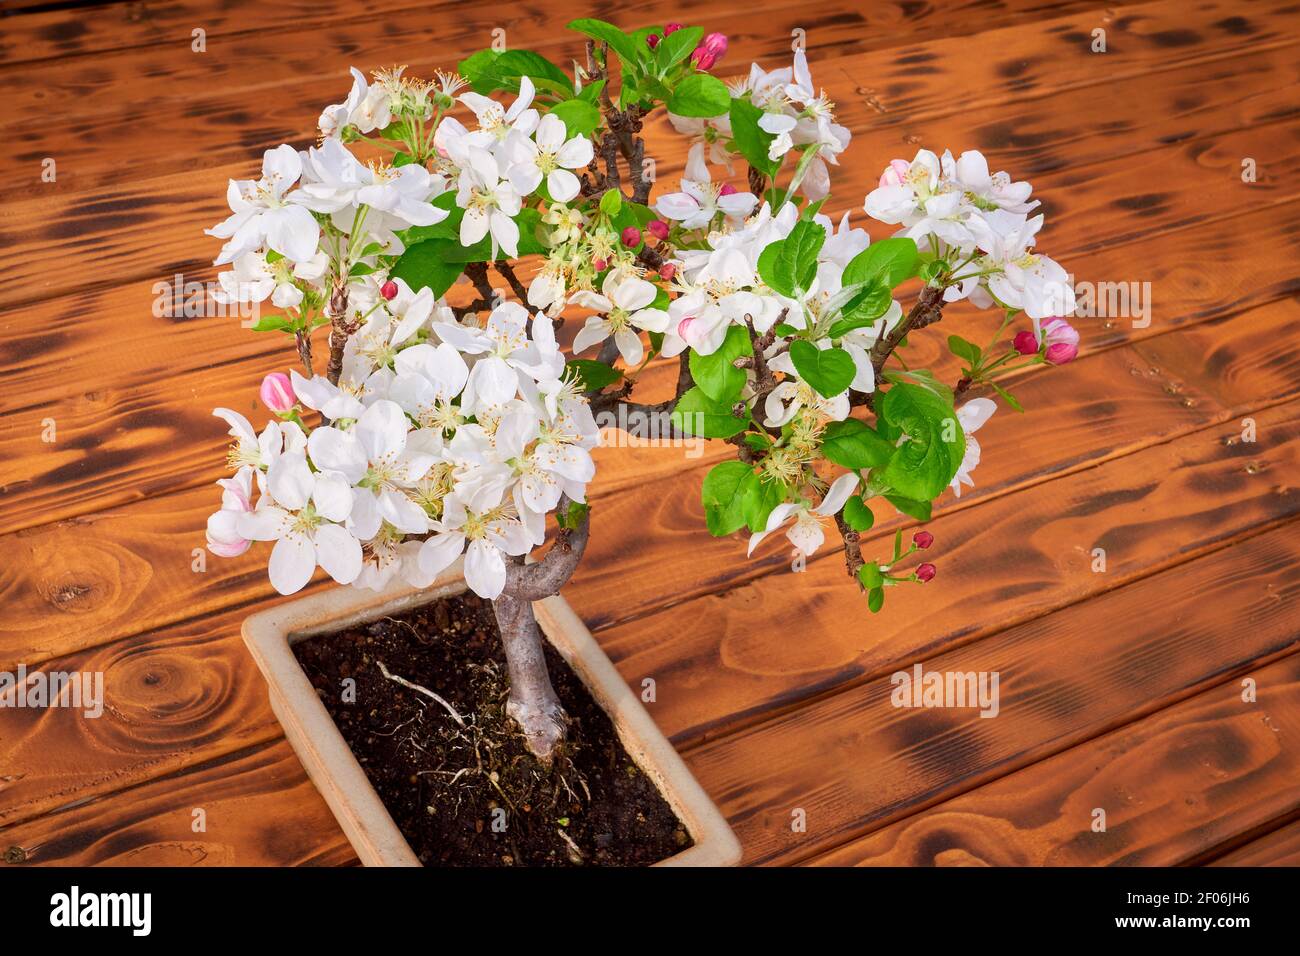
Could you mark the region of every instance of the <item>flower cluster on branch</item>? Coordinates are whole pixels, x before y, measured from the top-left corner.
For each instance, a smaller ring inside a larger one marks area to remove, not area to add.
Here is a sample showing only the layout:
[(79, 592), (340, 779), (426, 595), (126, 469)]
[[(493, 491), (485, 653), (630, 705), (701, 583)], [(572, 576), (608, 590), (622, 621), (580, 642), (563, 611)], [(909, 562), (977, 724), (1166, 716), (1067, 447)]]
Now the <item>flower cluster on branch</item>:
[[(620, 409), (669, 418), (673, 434), (729, 441), (737, 454), (708, 472), (701, 491), (708, 531), (718, 536), (748, 529), (751, 553), (764, 538), (782, 530), (800, 560), (820, 550), (829, 525), (843, 537), (846, 566), (878, 611), (888, 586), (934, 578), (931, 562), (903, 572), (899, 562), (934, 541), (927, 531), (877, 561), (862, 555), (861, 537), (885, 505), (926, 521), (937, 497), (970, 486), (982, 452), (974, 435), (998, 406), (991, 396), (958, 401), (978, 385), (1020, 410), (998, 378), (1031, 364), (1063, 365), (1078, 353), (1067, 271), (1034, 248), (1043, 220), (1029, 184), (995, 171), (976, 150), (891, 160), (861, 208), (895, 233), (875, 241), (844, 212), (829, 216), (831, 175), (852, 141), (799, 50), (790, 65), (767, 71), (756, 64), (729, 85), (713, 75), (728, 50), (725, 36), (674, 23), (630, 32), (586, 18), (569, 25), (586, 37), (585, 63), (569, 73), (535, 52), (484, 50), (426, 81), (396, 69), (354, 78), (346, 99), (321, 113), (319, 143), (302, 151), (285, 144), (265, 153), (260, 179), (230, 182), (230, 217), (208, 232), (222, 241), (220, 292), (227, 301), (270, 303), (282, 313), (261, 318), (256, 330), (292, 335), (303, 370), (268, 375), (260, 397), (275, 417), (259, 432), (239, 413), (218, 408), (234, 439), (220, 509), (207, 524), (210, 549), (238, 555), (253, 541), (271, 541), (270, 582), (284, 594), (303, 588), (319, 566), (340, 583), (380, 588), (397, 575), (420, 587), (464, 554), (468, 586), (486, 598), (544, 596), (564, 583), (585, 546), (598, 412)], [(943, 307), (963, 299), (997, 316), (986, 344), (948, 336), (963, 373), (952, 387), (901, 359), (908, 337), (942, 320)], [(689, 143), (681, 182), (651, 198), (655, 171), (640, 133), (657, 109)], [(631, 399), (640, 372), (652, 359), (678, 358), (679, 384), (670, 400), (646, 406)], [(545, 542), (551, 514), (560, 538), (539, 565), (522, 560)], [(556, 329), (575, 315), (583, 320), (566, 357)], [(313, 332), (328, 327), (328, 362), (316, 371)], [(477, 297), (458, 307), (446, 298), (460, 279)], [(906, 312), (894, 294), (908, 282), (920, 288)]]

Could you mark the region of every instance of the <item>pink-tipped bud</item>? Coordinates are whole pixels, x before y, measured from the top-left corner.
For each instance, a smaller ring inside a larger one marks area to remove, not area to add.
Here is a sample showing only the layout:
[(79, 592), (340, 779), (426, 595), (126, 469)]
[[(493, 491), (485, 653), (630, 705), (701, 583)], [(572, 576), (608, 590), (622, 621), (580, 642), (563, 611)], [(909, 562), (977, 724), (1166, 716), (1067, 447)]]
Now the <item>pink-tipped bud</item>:
[(1013, 340), (1013, 346), (1018, 353), (1025, 356), (1037, 354), (1039, 347), (1037, 339), (1032, 331), (1028, 330), (1022, 330), (1016, 334)]
[(650, 49), (656, 49), (662, 38), (657, 34), (649, 34), (646, 38), (646, 42)]
[(592, 261), (593, 267), (597, 273), (602, 272), (606, 269), (608, 264), (606, 259), (598, 258)]
[(642, 239), (641, 230), (634, 226), (628, 226), (621, 232), (621, 240), (624, 245), (631, 248), (641, 243)]
[(727, 52), (728, 46), (728, 41), (726, 36), (718, 31), (705, 36), (701, 44), (702, 47), (719, 59)]
[(1057, 343), (1048, 346), (1044, 356), (1047, 362), (1053, 365), (1063, 365), (1075, 359), (1079, 353), (1077, 345), (1066, 343)]
[(910, 165), (907, 161), (900, 159), (893, 159), (880, 176), (879, 186), (884, 187), (902, 185), (906, 178), (910, 169)]
[(661, 220), (655, 219), (647, 223), (646, 227), (646, 231), (659, 240), (664, 240), (668, 238), (670, 230), (668, 225)]
[(917, 579), (922, 583), (927, 582), (933, 579), (937, 573), (937, 569), (935, 565), (931, 563), (923, 563), (918, 566), (915, 572)]
[(1079, 333), (1063, 318), (1051, 318), (1042, 325), (1043, 339), (1046, 345), (1045, 358), (1050, 364), (1061, 365), (1072, 361), (1078, 354)]
[(934, 538), (930, 532), (924, 531), (917, 531), (914, 535), (912, 540), (916, 547), (923, 550), (928, 548), (933, 544)]
[(291, 410), (295, 405), (296, 397), (289, 377), (283, 373), (276, 372), (266, 375), (261, 384), (259, 393), (262, 403), (271, 411), (277, 414), (282, 414)]
[(659, 268), (658, 273), (661, 279), (666, 282), (671, 282), (676, 273), (676, 266), (672, 263), (665, 263)]
[(683, 28), (683, 24), (676, 22), (669, 22), (664, 28), (663, 33), (665, 37)]
[(694, 63), (698, 70), (705, 71), (709, 70), (717, 61), (717, 56), (701, 47), (696, 48), (691, 55), (692, 62)]
[(383, 298), (390, 301), (398, 295), (399, 289), (397, 283), (393, 280), (388, 280), (381, 286), (380, 293)]
[(728, 196), (736, 194), (738, 191), (736, 187), (730, 183), (726, 183), (721, 186), (719, 193), (722, 196)]

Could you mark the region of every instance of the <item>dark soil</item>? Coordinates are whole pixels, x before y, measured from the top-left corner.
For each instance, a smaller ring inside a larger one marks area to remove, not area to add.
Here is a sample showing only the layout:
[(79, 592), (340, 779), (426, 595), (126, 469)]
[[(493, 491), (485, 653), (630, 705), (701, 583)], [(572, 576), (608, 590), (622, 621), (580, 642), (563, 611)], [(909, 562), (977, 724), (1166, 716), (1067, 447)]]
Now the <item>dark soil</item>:
[[(506, 666), (491, 605), (470, 593), (340, 632), (310, 638), (293, 645), (296, 657), (417, 857), (428, 866), (494, 866), (643, 865), (657, 862), (692, 845), (689, 835), (656, 788), (627, 755), (610, 722), (580, 680), (548, 645), (546, 650), (551, 679), (571, 721), (564, 746), (549, 768), (531, 756), (505, 708), (509, 689)], [(379, 662), (393, 675), (437, 693), (458, 712), (466, 726), (462, 728), (441, 704), (382, 675)]]

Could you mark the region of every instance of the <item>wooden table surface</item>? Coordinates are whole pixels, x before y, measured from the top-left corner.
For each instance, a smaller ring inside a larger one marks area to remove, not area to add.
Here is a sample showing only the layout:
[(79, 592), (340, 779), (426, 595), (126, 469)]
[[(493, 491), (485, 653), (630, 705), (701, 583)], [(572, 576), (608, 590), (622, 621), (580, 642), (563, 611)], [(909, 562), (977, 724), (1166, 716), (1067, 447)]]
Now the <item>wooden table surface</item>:
[[(657, 681), (651, 712), (731, 821), (752, 864), (1045, 864), (1300, 863), (1300, 633), (1297, 515), (1300, 510), (1300, 6), (1292, 0), (1171, 0), (1129, 4), (1046, 0), (684, 1), (660, 14), (730, 34), (723, 76), (788, 61), (793, 30), (805, 30), (813, 72), (854, 134), (830, 207), (867, 226), (860, 204), (887, 160), (925, 147), (976, 148), (1035, 187), (1049, 219), (1040, 244), (1084, 282), (1134, 284), (1149, 295), (1149, 321), (1114, 315), (1081, 318), (1082, 357), (1068, 368), (1024, 375), (1015, 384), (1027, 414), (1002, 409), (983, 430), (976, 489), (935, 509), (935, 582), (897, 590), (874, 617), (829, 547), (792, 579), (783, 543), (746, 562), (743, 541), (708, 537), (698, 499), (701, 475), (728, 450), (605, 449), (599, 454), (590, 552), (565, 594), (633, 685)], [(0, 848), (9, 864), (345, 864), (356, 858), (282, 736), (238, 630), (243, 617), (272, 601), (263, 549), (194, 570), (227, 439), (210, 409), (223, 404), (256, 416), (256, 384), (293, 360), (283, 341), (239, 329), (236, 320), (155, 313), (156, 283), (210, 280), (226, 179), (251, 175), (268, 146), (309, 143), (319, 109), (347, 92), (346, 68), (406, 63), (424, 75), (490, 43), (493, 28), (564, 63), (579, 46), (560, 27), (570, 16), (594, 14), (630, 27), (653, 13), (640, 2), (402, 3), (136, 1), (75, 10), (7, 0), (0, 21), (0, 183), (0, 672), (25, 666), (106, 673), (106, 711), (95, 721), (68, 710), (0, 709)], [(919, 663), (927, 670), (999, 672), (1002, 706), (993, 720), (968, 709), (895, 709), (889, 675)], [(956, 307), (909, 352), (955, 379), (943, 335), (987, 330), (988, 315)], [(660, 122), (649, 131), (662, 180), (675, 183), (685, 155)], [(868, 554), (913, 521), (892, 515), (869, 534)], [(657, 364), (650, 375), (665, 390), (672, 368)]]

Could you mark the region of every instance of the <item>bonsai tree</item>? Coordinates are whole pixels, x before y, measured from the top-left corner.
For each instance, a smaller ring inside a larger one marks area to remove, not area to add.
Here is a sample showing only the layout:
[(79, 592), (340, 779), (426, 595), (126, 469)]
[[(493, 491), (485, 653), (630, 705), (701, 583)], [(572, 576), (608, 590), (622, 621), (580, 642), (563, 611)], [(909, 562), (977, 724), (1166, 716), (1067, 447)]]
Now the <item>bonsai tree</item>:
[[(395, 69), (366, 76), (354, 69), (348, 98), (321, 113), (319, 146), (267, 150), (260, 179), (229, 183), (230, 217), (207, 232), (221, 240), (220, 299), (275, 305), (253, 328), (291, 337), (302, 369), (267, 375), (259, 396), (274, 417), (259, 434), (241, 414), (217, 408), (234, 438), (220, 508), (207, 523), (209, 549), (238, 556), (254, 541), (270, 541), (269, 581), (283, 595), (301, 590), (320, 566), (338, 583), (380, 589), (396, 577), (421, 588), (463, 555), (467, 587), (493, 602), (512, 682), (508, 708), (535, 755), (548, 761), (565, 735), (566, 717), (548, 678), (531, 603), (557, 592), (574, 572), (589, 538), (587, 494), (603, 424), (730, 443), (734, 454), (704, 477), (701, 496), (709, 534), (750, 533), (749, 547), (782, 530), (800, 561), (822, 548), (828, 524), (840, 533), (847, 570), (875, 613), (890, 588), (935, 577), (933, 562), (902, 566), (934, 540), (923, 530), (881, 557), (863, 554), (860, 537), (883, 506), (924, 521), (948, 487), (958, 496), (981, 458), (975, 434), (997, 407), (987, 396), (960, 401), (967, 390), (984, 385), (1018, 412), (1021, 406), (996, 380), (1027, 365), (1068, 363), (1077, 353), (1073, 296), (1065, 269), (1033, 248), (1042, 223), (1029, 184), (992, 172), (978, 151), (890, 160), (864, 209), (895, 232), (870, 244), (867, 231), (827, 216), (831, 173), (851, 139), (811, 77), (804, 53), (770, 73), (756, 65), (728, 85), (712, 74), (728, 49), (725, 36), (674, 23), (630, 32), (586, 18), (569, 25), (587, 38), (584, 61), (569, 73), (536, 52), (482, 50), (427, 82)], [(994, 311), (987, 343), (947, 338), (964, 369), (953, 386), (899, 356), (911, 336), (940, 321), (945, 304), (963, 299)], [(657, 195), (642, 127), (659, 110), (691, 146), (679, 189)], [(632, 398), (641, 370), (658, 358), (678, 360), (675, 396), (650, 405)], [(893, 290), (916, 279), (921, 291), (905, 312)], [(581, 320), (567, 358), (556, 330)]]

